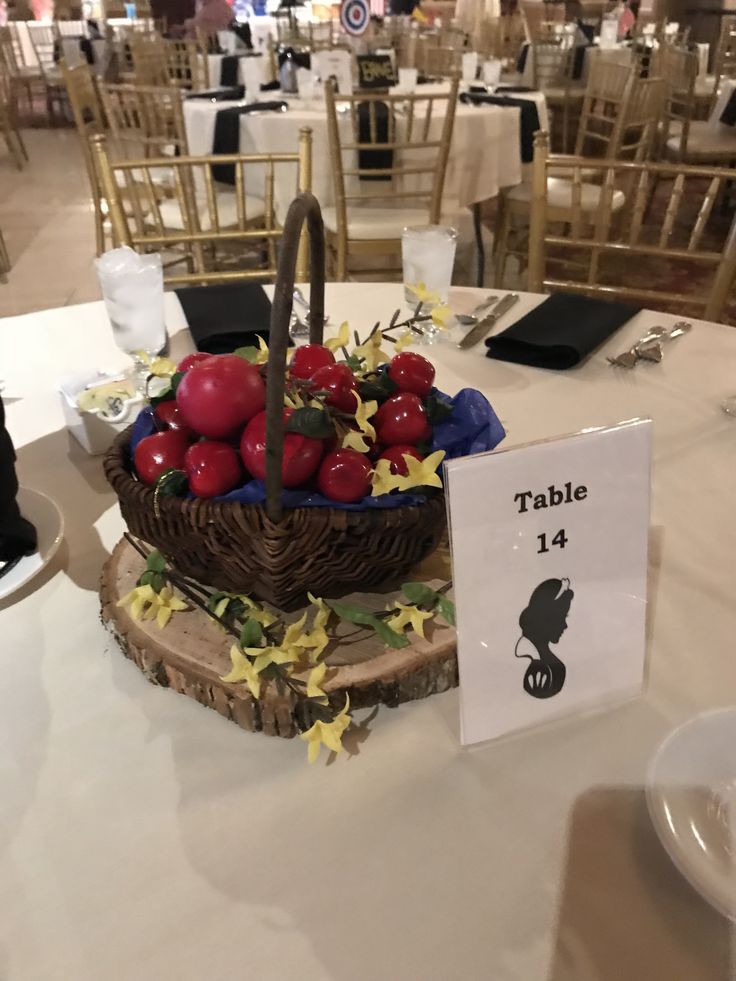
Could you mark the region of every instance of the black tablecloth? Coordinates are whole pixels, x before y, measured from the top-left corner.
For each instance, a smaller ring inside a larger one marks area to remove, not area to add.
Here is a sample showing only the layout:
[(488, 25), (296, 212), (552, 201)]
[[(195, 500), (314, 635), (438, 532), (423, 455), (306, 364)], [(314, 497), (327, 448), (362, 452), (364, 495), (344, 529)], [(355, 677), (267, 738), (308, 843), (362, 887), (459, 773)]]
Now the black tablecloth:
[(579, 364), (642, 308), (629, 304), (607, 302), (577, 294), (560, 292), (548, 297), (542, 304), (501, 333), (487, 340), (487, 357), (536, 367), (563, 370)]

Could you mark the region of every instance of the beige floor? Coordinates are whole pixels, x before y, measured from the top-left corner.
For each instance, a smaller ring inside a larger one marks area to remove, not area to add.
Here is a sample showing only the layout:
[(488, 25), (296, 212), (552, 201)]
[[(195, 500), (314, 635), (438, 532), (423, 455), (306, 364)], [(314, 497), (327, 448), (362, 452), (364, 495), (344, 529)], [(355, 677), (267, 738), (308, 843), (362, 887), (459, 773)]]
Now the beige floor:
[[(22, 130), (31, 162), (19, 173), (8, 155), (4, 143), (0, 143), (0, 226), (7, 245), (12, 267), (6, 284), (0, 282), (0, 317), (101, 299), (92, 263), (94, 258), (94, 231), (87, 176), (76, 134), (72, 128), (36, 128)], [(461, 231), (453, 281), (459, 285), (473, 285), (475, 274), (475, 250), (469, 215), (465, 227)], [(487, 261), (486, 283), (491, 284), (490, 265)], [(394, 277), (399, 280), (401, 272), (399, 263)], [(491, 238), (485, 244), (490, 258)], [(371, 278), (362, 273), (360, 279)], [(389, 278), (385, 273), (377, 278)]]
[(71, 129), (39, 129), (23, 130), (30, 161), (23, 171), (18, 172), (7, 154), (4, 143), (0, 143), (0, 223), (12, 264), (7, 284), (0, 283), (0, 317), (97, 299), (100, 295), (92, 264), (94, 256), (94, 230), (86, 172), (75, 132)]

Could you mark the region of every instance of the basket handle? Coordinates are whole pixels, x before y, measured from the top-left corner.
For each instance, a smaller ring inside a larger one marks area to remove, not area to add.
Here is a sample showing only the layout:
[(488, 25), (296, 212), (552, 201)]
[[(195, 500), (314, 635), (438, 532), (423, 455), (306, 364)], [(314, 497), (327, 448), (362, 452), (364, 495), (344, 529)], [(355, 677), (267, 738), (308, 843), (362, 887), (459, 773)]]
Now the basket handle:
[(269, 518), (276, 523), (282, 517), (282, 465), (284, 434), (283, 416), (286, 363), (297, 259), (303, 225), (306, 219), (309, 234), (310, 256), (310, 343), (321, 343), (323, 339), (325, 271), (325, 251), (324, 228), (318, 200), (310, 193), (302, 192), (294, 199), (289, 208), (284, 224), (271, 316), (266, 394), (266, 511)]

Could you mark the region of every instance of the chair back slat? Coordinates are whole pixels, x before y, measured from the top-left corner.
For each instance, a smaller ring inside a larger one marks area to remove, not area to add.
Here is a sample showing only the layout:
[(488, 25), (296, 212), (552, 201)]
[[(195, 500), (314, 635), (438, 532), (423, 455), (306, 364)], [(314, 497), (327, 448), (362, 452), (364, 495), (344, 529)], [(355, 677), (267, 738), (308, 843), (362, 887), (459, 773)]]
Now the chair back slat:
[[(682, 164), (559, 156), (549, 157), (547, 133), (536, 134), (529, 239), (529, 290), (564, 290), (596, 296), (644, 301), (655, 308), (677, 306), (695, 309), (707, 320), (719, 320), (736, 277), (736, 214), (725, 223), (716, 206), (720, 194), (724, 193), (733, 177), (731, 169), (712, 167), (690, 167)], [(697, 263), (697, 268), (711, 274), (711, 282), (696, 293), (677, 294), (666, 281), (658, 290), (656, 272), (641, 286), (629, 275), (636, 262), (664, 260), (669, 270), (676, 271), (678, 262)], [(568, 179), (573, 172), (571, 199), (563, 214), (546, 200), (549, 183), (558, 172)], [(583, 206), (584, 185), (597, 195), (597, 204)], [(570, 231), (561, 235), (558, 222), (563, 221)]]

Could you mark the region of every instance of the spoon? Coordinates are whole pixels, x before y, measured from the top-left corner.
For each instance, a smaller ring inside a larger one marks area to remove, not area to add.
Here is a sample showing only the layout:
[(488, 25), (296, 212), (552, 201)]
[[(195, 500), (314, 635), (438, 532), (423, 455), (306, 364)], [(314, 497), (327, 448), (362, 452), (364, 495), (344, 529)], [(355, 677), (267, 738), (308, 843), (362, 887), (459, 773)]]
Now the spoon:
[(499, 297), (492, 296), (487, 298), (475, 308), (471, 314), (455, 314), (455, 318), (457, 322), (464, 326), (473, 326), (479, 321), (482, 311), (491, 304), (496, 302)]

